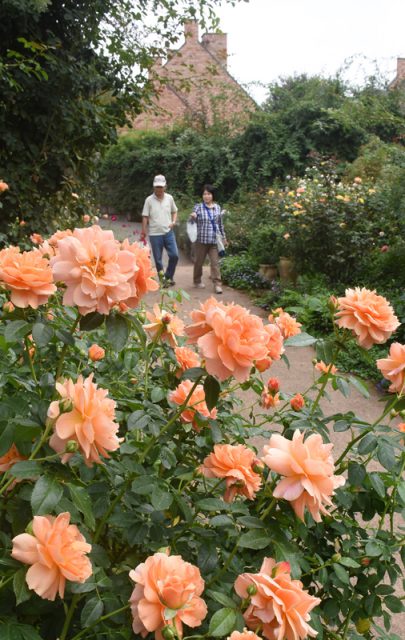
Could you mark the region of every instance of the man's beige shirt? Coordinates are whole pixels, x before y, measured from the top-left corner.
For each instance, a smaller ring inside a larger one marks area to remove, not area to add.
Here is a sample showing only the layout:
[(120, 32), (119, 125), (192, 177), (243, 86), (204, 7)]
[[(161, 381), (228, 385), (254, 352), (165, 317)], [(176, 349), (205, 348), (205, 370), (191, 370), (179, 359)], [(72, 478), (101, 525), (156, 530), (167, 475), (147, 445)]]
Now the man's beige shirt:
[(163, 235), (169, 232), (172, 221), (172, 214), (177, 212), (177, 208), (173, 198), (170, 194), (165, 193), (162, 200), (158, 199), (155, 194), (148, 196), (145, 201), (142, 213), (142, 217), (149, 217), (149, 228), (148, 232), (150, 236), (159, 235)]

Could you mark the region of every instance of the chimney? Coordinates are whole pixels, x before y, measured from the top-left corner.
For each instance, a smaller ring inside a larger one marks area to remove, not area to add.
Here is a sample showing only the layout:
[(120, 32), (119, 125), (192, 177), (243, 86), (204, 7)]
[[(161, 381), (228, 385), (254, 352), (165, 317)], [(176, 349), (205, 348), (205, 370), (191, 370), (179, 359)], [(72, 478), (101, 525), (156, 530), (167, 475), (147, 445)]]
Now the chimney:
[(227, 34), (219, 34), (207, 33), (202, 36), (202, 43), (205, 48), (213, 55), (217, 58), (220, 63), (225, 67), (227, 67)]
[(190, 40), (191, 41), (198, 41), (198, 32), (199, 30), (197, 21), (196, 21), (191, 20), (184, 23), (184, 33), (186, 41)]
[(405, 79), (405, 58), (397, 58), (397, 73), (396, 80), (401, 80)]

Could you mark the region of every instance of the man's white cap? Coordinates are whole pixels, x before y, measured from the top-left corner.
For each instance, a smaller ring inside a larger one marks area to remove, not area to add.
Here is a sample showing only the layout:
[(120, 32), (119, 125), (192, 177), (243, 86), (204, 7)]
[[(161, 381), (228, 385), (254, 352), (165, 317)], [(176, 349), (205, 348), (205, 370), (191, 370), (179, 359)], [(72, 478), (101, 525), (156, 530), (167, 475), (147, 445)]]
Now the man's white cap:
[(153, 187), (165, 187), (166, 185), (166, 180), (164, 175), (156, 175), (154, 178), (153, 183)]

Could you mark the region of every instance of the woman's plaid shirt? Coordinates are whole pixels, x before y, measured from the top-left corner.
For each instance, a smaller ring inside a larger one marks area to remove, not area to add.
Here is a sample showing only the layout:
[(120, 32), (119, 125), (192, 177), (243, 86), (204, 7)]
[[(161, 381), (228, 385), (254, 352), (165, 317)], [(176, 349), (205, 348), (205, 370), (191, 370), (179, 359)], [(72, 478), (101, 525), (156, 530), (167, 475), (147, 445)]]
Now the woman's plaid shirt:
[[(197, 242), (205, 244), (216, 244), (216, 234), (205, 207), (204, 207), (203, 203), (195, 204), (194, 211), (197, 215)], [(221, 209), (219, 205), (215, 203), (211, 209), (212, 214), (217, 230), (225, 241), (225, 234), (223, 224), (223, 218)]]

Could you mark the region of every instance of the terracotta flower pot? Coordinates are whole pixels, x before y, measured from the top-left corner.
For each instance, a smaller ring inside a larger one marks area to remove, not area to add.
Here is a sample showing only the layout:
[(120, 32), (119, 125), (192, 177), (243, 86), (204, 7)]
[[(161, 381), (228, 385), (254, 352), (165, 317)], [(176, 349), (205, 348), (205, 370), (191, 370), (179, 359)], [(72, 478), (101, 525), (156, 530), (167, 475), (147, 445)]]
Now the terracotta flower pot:
[(298, 275), (296, 269), (295, 263), (293, 259), (288, 257), (280, 257), (279, 263), (279, 267), (280, 281), (283, 287), (291, 284), (295, 285), (297, 280)]
[(277, 266), (273, 264), (260, 264), (259, 267), (259, 274), (266, 280), (270, 282), (277, 278), (278, 274)]

